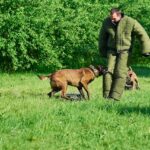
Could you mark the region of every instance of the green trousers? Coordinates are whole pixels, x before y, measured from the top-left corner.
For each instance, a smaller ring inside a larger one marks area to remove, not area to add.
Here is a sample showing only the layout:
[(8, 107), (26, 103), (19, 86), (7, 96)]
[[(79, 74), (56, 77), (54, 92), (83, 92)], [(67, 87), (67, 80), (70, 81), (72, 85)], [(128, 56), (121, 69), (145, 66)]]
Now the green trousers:
[(114, 51), (108, 51), (107, 58), (108, 59), (107, 63), (108, 71), (103, 77), (103, 97), (106, 98), (110, 97), (118, 100), (120, 99), (123, 93), (126, 80), (127, 72), (127, 67), (129, 55), (129, 52), (127, 51), (125, 51), (118, 53)]

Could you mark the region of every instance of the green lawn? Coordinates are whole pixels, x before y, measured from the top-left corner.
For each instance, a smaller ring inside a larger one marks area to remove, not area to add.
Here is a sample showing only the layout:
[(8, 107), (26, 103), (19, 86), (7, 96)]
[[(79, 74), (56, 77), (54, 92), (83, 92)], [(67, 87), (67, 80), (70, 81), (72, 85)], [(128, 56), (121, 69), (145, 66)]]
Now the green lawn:
[[(89, 87), (91, 94), (91, 101), (66, 101), (58, 97), (60, 93), (56, 94), (56, 97), (50, 99), (46, 96), (50, 89), (49, 81), (40, 81), (34, 73), (16, 73), (14, 74), (0, 73), (0, 149), (5, 150), (39, 150), (82, 150), (86, 149), (93, 150), (150, 150), (150, 68), (139, 68), (135, 70), (138, 73), (141, 90), (133, 91), (125, 91), (120, 102), (108, 101), (102, 98), (102, 87), (101, 83), (102, 79), (101, 77), (92, 82)], [(78, 92), (77, 89), (73, 87), (69, 87), (68, 92)]]

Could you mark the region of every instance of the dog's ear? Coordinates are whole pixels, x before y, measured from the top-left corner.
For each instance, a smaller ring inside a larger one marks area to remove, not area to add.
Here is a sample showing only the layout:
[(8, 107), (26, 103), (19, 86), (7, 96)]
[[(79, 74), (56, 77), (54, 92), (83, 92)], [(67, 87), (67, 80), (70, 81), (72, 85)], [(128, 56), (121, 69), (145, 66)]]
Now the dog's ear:
[(127, 67), (130, 69), (127, 71), (132, 71), (132, 70), (131, 66)]
[(94, 70), (96, 68), (92, 65), (91, 65), (88, 67)]

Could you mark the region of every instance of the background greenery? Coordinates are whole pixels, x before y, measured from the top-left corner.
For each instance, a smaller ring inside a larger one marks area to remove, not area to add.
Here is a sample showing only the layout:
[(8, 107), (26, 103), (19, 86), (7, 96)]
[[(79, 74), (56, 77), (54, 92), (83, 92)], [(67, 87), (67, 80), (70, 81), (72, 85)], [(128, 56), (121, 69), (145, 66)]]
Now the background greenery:
[[(119, 7), (128, 15), (136, 19), (141, 23), (150, 36), (150, 23), (149, 19), (150, 9), (150, 0), (141, 0), (137, 1), (131, 0), (127, 0), (123, 1), (119, 0), (49, 0), (1, 0), (0, 5), (0, 69), (4, 71), (38, 70), (39, 71), (47, 70), (48, 69), (52, 71), (61, 68), (78, 68), (83, 66), (87, 66), (91, 64), (101, 64), (105, 61), (99, 56), (98, 47), (98, 36), (100, 27), (103, 20), (109, 14), (109, 10), (113, 7)], [(140, 50), (140, 46), (137, 41), (134, 46), (132, 58), (132, 64), (137, 64), (149, 65), (150, 61), (146, 58), (141, 57)]]
[[(32, 73), (16, 73), (12, 74), (6, 73), (0, 73), (0, 149), (5, 150), (35, 149), (48, 150), (59, 149), (63, 150), (70, 149), (76, 150), (83, 149), (87, 149), (91, 150), (100, 149), (115, 150), (120, 149), (125, 150), (150, 149), (150, 105), (149, 100), (150, 94), (149, 90), (150, 80), (150, 76), (149, 67), (141, 67), (142, 66), (150, 66), (149, 58), (142, 58), (140, 54), (140, 44), (136, 41), (133, 52), (132, 59), (132, 64), (139, 64), (141, 68), (133, 68), (139, 76), (141, 90), (135, 91), (125, 91), (123, 96), (120, 102), (106, 101), (102, 98), (102, 84), (101, 77), (90, 84), (89, 89), (91, 93), (91, 97), (90, 101), (65, 101), (59, 98), (60, 92), (50, 99), (46, 95), (50, 89), (48, 81), (41, 81)], [(61, 68), (78, 68), (92, 64), (99, 64), (105, 61), (99, 56), (98, 47), (98, 36), (102, 21), (109, 14), (109, 10), (113, 7), (121, 7), (126, 14), (138, 20), (150, 35), (150, 23), (149, 19), (150, 9), (150, 4), (149, 0), (122, 0), (51, 0), (0, 0), (0, 71), (22, 71), (26, 70), (43, 71), (49, 72)], [(78, 92), (75, 88), (69, 87), (68, 92)]]

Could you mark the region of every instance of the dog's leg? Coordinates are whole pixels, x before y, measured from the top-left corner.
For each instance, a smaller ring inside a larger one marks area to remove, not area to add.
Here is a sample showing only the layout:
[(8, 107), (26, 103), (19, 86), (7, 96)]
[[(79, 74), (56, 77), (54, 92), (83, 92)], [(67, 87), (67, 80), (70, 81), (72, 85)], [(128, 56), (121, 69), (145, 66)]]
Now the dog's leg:
[(50, 98), (51, 97), (56, 93), (60, 91), (60, 89), (56, 88), (58, 89), (52, 89), (52, 91), (47, 94)]
[(135, 78), (136, 85), (136, 89), (140, 89), (138, 80), (136, 79)]
[(87, 94), (88, 98), (89, 101), (90, 98), (90, 94), (88, 90), (88, 85), (82, 81), (81, 82), (81, 83)]
[(61, 97), (65, 99), (69, 99), (66, 95), (67, 88), (67, 84), (65, 85), (63, 85), (62, 88), (61, 93)]
[(82, 97), (85, 99), (85, 96), (83, 91), (82, 86), (78, 87), (77, 87)]
[(134, 80), (132, 83), (132, 90), (135, 90), (136, 88), (136, 82)]
[(49, 97), (52, 97), (53, 95), (54, 90), (53, 92), (53, 90), (47, 94)]

